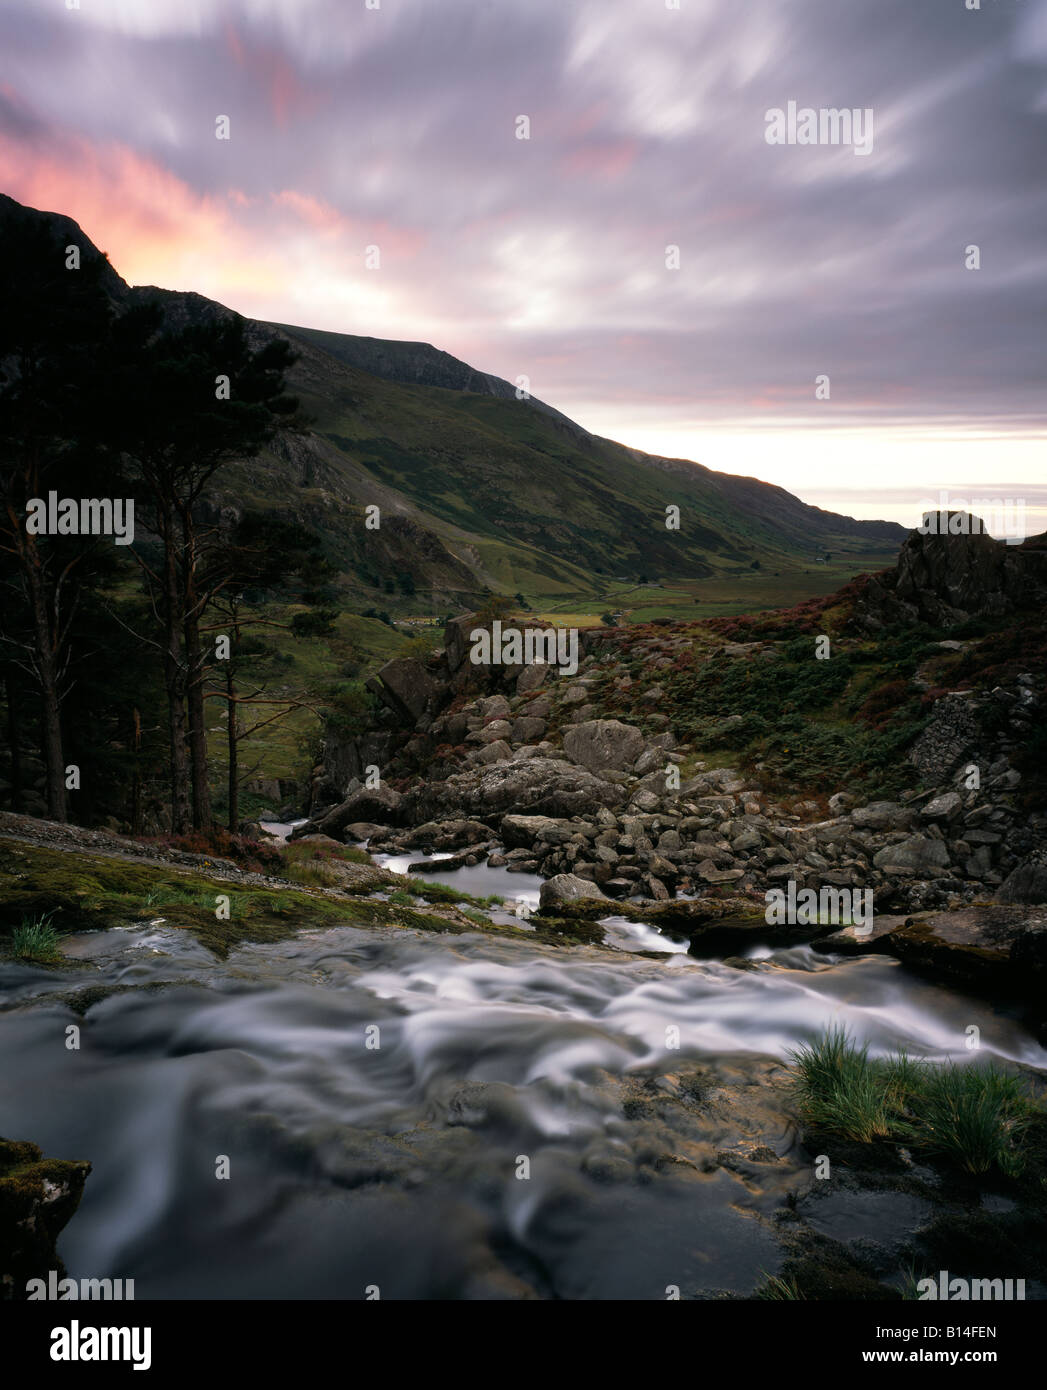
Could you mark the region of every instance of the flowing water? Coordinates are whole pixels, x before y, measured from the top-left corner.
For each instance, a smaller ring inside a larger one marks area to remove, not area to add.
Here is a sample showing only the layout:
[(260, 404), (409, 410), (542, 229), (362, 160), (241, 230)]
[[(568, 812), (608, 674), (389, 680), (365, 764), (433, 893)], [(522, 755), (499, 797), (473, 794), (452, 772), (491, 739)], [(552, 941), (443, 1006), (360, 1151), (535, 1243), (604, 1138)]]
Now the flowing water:
[(514, 872), (505, 867), (492, 867), (485, 863), (448, 870), (409, 875), (407, 870), (411, 864), (436, 864), (454, 857), (451, 853), (427, 853), (414, 852), (393, 855), (373, 854), (373, 861), (392, 872), (423, 881), (445, 883), (473, 897), (482, 898), (498, 896), (505, 900), (503, 906), (488, 909), (488, 914), (493, 922), (526, 926), (526, 915), (538, 909), (542, 877), (532, 873)]
[[(221, 963), (172, 921), (68, 938), (69, 963), (55, 972), (8, 960), (0, 964), (0, 1133), (40, 1143), (48, 1155), (92, 1160), (84, 1200), (58, 1244), (71, 1276), (135, 1278), (136, 1297), (361, 1298), (375, 1285), (383, 1298), (665, 1298), (666, 1288), (747, 1291), (782, 1263), (772, 1217), (809, 1172), (809, 1157), (799, 1149), (783, 1091), (789, 1049), (836, 1023), (879, 1054), (903, 1047), (921, 1056), (966, 1061), (965, 1028), (981, 1028), (982, 1053), (1047, 1069), (1047, 1055), (1018, 1022), (911, 975), (887, 957), (833, 960), (803, 948), (755, 952), (751, 970), (692, 958), (648, 928), (610, 917), (607, 948), (564, 950), (483, 934), (453, 936), (347, 927), (304, 933), (286, 943), (242, 946)], [(65, 1046), (70, 1024), (81, 1028), (79, 1051)], [(224, 1155), (229, 1179), (214, 1175)]]

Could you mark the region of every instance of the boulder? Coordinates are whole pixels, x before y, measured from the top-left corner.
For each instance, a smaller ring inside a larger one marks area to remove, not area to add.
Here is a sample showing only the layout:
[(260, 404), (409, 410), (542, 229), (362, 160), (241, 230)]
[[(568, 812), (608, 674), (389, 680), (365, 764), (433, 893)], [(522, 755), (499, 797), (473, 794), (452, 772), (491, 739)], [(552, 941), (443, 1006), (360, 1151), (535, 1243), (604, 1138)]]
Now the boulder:
[(512, 748), (503, 738), (485, 744), (474, 752), (472, 756), (473, 760), (479, 764), (486, 765), (500, 761), (509, 760), (512, 756)]
[(511, 735), (513, 743), (536, 743), (542, 739), (546, 731), (546, 722), (544, 718), (527, 714), (517, 717), (512, 724)]
[(632, 767), (644, 750), (644, 736), (638, 728), (615, 720), (598, 720), (585, 721), (568, 729), (563, 736), (564, 753), (574, 762), (593, 772), (608, 770), (623, 771)]
[(516, 689), (518, 694), (524, 694), (538, 689), (546, 683), (550, 669), (547, 665), (540, 663), (529, 665), (517, 676)]
[(477, 734), (469, 736), (469, 741), (475, 740), (481, 743), (491, 744), (497, 742), (505, 742), (512, 738), (512, 726), (509, 721), (501, 718), (497, 718), (486, 724)]
[(291, 838), (297, 840), (313, 832), (340, 839), (351, 822), (376, 821), (385, 825), (396, 824), (402, 795), (390, 787), (381, 786), (373, 789), (363, 787), (353, 792), (348, 799), (315, 821), (306, 823), (293, 832)]
[[(385, 836), (390, 832), (390, 826), (371, 822), (363, 821), (359, 822), (351, 822), (344, 827), (342, 832), (344, 841), (353, 841), (365, 843), (373, 838)], [(310, 836), (298, 837), (308, 839)]]
[(386, 705), (412, 725), (426, 712), (432, 712), (437, 700), (439, 688), (422, 663), (412, 658), (394, 658), (379, 669), (376, 679), (368, 682), (368, 687), (381, 698)]
[(402, 843), (409, 849), (422, 849), (449, 850), (479, 844), (492, 838), (491, 828), (479, 821), (464, 819), (451, 819), (427, 822), (414, 828), (402, 837)]
[(531, 847), (549, 831), (565, 830), (570, 835), (570, 821), (547, 816), (507, 814), (501, 819), (500, 832), (504, 844), (509, 847)]
[(850, 813), (851, 824), (857, 829), (875, 831), (905, 829), (912, 823), (913, 813), (894, 802), (882, 801), (872, 803), (867, 806), (857, 808)]
[(923, 836), (912, 836), (900, 842), (885, 846), (873, 856), (874, 866), (887, 872), (893, 869), (899, 869), (933, 877), (942, 873), (948, 866), (950, 861), (947, 847), (943, 841)]
[(566, 873), (557, 875), (543, 883), (540, 892), (540, 905), (541, 909), (554, 906), (559, 903), (584, 898), (592, 898), (606, 900), (606, 896), (594, 882), (579, 877), (573, 874)]
[(1007, 904), (1047, 904), (1047, 853), (1040, 851), (1019, 864), (1007, 877), (998, 889), (996, 897), (997, 902)]
[(935, 797), (925, 805), (920, 813), (922, 819), (928, 821), (950, 822), (960, 814), (963, 808), (963, 799), (957, 792), (951, 791)]

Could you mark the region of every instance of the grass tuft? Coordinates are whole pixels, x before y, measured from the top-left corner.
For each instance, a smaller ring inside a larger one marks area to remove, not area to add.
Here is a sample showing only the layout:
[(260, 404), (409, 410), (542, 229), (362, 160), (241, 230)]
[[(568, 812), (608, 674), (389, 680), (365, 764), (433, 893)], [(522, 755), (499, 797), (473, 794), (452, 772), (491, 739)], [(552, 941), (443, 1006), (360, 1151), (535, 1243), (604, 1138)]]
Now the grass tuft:
[(53, 963), (61, 958), (60, 943), (64, 935), (50, 922), (54, 911), (31, 918), (25, 916), (12, 933), (12, 952), (19, 959), (40, 963)]
[(908, 1144), (942, 1157), (970, 1174), (984, 1174), (995, 1168), (1006, 1177), (1017, 1177), (1025, 1168), (1024, 1138), (1040, 1108), (1029, 1097), (1020, 1076), (1006, 1074), (994, 1066), (956, 1065), (934, 1066), (901, 1054), (885, 1059), (869, 1060), (866, 1048), (853, 1043), (842, 1029), (829, 1029), (817, 1042), (802, 1047), (791, 1054), (796, 1070), (792, 1085), (804, 1120), (813, 1127), (863, 1144), (884, 1140)]

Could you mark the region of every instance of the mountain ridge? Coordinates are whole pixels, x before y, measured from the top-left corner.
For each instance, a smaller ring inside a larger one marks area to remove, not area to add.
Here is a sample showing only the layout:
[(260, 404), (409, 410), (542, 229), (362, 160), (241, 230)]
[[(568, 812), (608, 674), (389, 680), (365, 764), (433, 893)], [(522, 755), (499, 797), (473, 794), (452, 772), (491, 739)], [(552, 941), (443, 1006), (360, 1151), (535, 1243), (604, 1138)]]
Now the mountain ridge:
[[(286, 337), (299, 355), (287, 382), (309, 416), (309, 431), (229, 469), (211, 490), (214, 506), (274, 508), (316, 527), (353, 589), (379, 593), (391, 569), (434, 596), (467, 604), (489, 591), (600, 595), (615, 578), (697, 580), (809, 562), (820, 550), (852, 558), (855, 571), (866, 554), (878, 560), (901, 545), (906, 529), (888, 521), (859, 521), (810, 506), (774, 484), (715, 471), (693, 461), (658, 457), (593, 434), (544, 401), (517, 399), (514, 386), (429, 344), (339, 334), (243, 317), (253, 338)], [(105, 284), (117, 308), (158, 301), (169, 327), (236, 313), (197, 292), (127, 285), (106, 259)], [(104, 256), (74, 220), (60, 213), (39, 212), (0, 194), (0, 225), (11, 216), (34, 218), (59, 246), (76, 241), (83, 257)], [(381, 505), (385, 534), (361, 527), (365, 505)], [(666, 527), (667, 508), (680, 507), (680, 529)], [(414, 526), (416, 544), (403, 544), (403, 526)]]

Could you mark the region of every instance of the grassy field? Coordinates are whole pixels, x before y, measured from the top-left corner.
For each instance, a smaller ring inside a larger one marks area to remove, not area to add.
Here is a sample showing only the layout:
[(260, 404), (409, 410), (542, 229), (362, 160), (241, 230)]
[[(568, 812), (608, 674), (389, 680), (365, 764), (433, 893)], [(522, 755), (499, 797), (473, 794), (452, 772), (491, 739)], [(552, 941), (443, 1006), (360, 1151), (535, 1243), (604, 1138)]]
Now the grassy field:
[(533, 617), (570, 626), (589, 626), (605, 612), (621, 613), (620, 623), (628, 624), (643, 623), (659, 617), (683, 620), (735, 615), (768, 609), (788, 608), (808, 599), (823, 597), (836, 591), (857, 574), (890, 567), (897, 557), (892, 553), (863, 557), (849, 556), (804, 568), (780, 568), (777, 572), (749, 570), (697, 580), (675, 580), (660, 584), (641, 585), (627, 581), (612, 581), (604, 594), (588, 600), (575, 594), (550, 600), (533, 595)]

